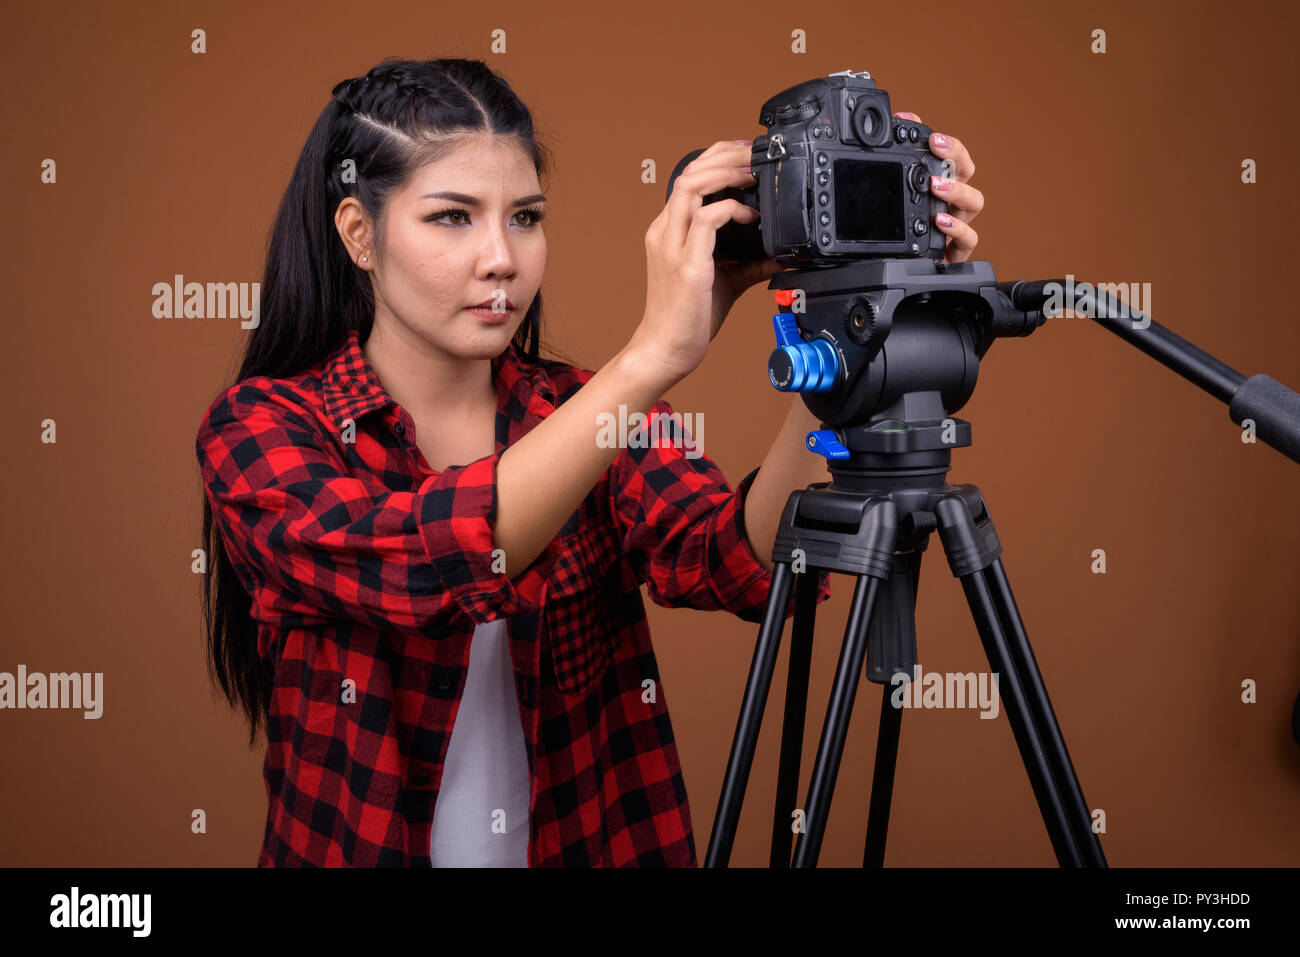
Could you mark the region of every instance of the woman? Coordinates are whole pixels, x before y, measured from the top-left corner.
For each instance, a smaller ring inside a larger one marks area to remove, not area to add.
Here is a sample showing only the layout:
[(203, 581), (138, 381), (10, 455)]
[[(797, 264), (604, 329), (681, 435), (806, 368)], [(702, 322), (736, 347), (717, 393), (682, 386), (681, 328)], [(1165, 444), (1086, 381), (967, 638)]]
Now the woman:
[[(755, 182), (736, 143), (717, 143), (688, 167), (646, 235), (649, 292), (643, 318), (626, 346), (596, 373), (539, 355), (546, 159), (528, 111), (503, 80), (478, 60), (447, 59), (424, 62), (388, 60), (335, 88), (297, 163), (269, 241), (260, 324), (251, 334), (237, 381), (213, 402), (200, 425), (196, 447), (205, 486), (204, 535), (214, 560), (204, 596), (211, 669), (223, 692), (268, 739), (264, 772), (270, 804), (259, 866), (407, 866), (696, 865), (691, 817), (638, 585), (661, 605), (725, 610), (759, 622), (771, 582), (770, 544), (789, 491), (826, 477), (801, 440), (817, 423), (798, 400), (767, 458), (733, 490), (708, 457), (685, 454), (690, 439), (669, 419), (660, 440), (619, 450), (595, 439), (600, 413), (672, 413), (660, 397), (698, 365), (737, 296), (775, 271), (774, 263), (714, 267), (713, 234), (727, 220), (751, 222), (755, 213), (732, 200), (701, 207), (706, 193)], [(967, 259), (976, 237), (957, 212), (950, 257)], [(978, 212), (978, 192), (956, 184), (952, 204)], [(956, 142), (948, 151), (960, 174), (970, 158)]]

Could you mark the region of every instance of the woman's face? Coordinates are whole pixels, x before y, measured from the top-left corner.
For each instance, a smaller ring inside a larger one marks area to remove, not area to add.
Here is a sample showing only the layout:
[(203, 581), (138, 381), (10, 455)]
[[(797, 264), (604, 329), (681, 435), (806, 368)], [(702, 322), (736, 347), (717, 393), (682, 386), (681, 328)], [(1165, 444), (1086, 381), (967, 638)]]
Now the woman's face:
[[(383, 323), (402, 336), (415, 335), (448, 354), (463, 358), (490, 358), (500, 354), (513, 338), (540, 286), (548, 252), (540, 220), (544, 207), (539, 181), (531, 159), (516, 139), (475, 133), (466, 137), (454, 150), (417, 171), (405, 187), (392, 193), (386, 221), (383, 253), (367, 250), (376, 303), (375, 325)], [(469, 309), (488, 301), (487, 316)]]

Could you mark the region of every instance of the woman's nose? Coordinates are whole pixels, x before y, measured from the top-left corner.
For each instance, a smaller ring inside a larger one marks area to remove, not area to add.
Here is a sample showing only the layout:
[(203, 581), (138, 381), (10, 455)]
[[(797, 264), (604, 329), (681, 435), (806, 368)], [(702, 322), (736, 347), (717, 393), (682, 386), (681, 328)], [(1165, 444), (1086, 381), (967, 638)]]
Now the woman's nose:
[(485, 270), (494, 275), (508, 274), (514, 271), (514, 258), (508, 235), (503, 231), (494, 230), (489, 232), (485, 247), (481, 252), (481, 264)]

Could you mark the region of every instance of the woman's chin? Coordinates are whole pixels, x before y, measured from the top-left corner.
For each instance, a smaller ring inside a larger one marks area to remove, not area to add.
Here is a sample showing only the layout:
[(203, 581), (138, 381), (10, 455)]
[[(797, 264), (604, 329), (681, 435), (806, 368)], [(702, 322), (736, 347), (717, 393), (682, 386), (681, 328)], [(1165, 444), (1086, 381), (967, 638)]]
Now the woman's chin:
[(470, 333), (460, 340), (476, 358), (492, 358), (500, 354), (509, 345), (521, 324), (512, 319), (499, 325), (478, 321), (470, 314), (471, 321), (475, 321), (477, 325)]

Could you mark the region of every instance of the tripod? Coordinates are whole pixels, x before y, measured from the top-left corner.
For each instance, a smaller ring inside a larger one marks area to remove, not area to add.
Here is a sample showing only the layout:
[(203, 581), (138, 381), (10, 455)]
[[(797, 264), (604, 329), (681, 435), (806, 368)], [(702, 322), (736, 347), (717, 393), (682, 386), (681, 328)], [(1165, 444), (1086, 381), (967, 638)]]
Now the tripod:
[[(889, 455), (854, 453), (845, 466), (831, 468), (834, 481), (791, 493), (773, 549), (778, 561), (745, 693), (705, 866), (726, 866), (775, 666), (793, 579), (798, 579), (772, 838), (771, 867), (788, 866), (793, 835), (790, 823), (798, 780), (816, 603), (817, 571), (824, 569), (858, 576), (805, 806), (807, 827), (794, 852), (794, 867), (816, 866), (864, 659), (870, 681), (885, 684), (899, 673), (911, 675), (916, 659), (914, 611), (921, 555), (936, 527), (953, 575), (960, 578), (1026, 768), (1058, 861), (1064, 866), (1107, 866), (1000, 559), (1001, 547), (978, 487), (946, 484), (950, 451), (930, 451), (928, 466), (917, 462), (917, 452), (892, 457), (910, 459), (908, 466), (888, 463)], [(863, 866), (882, 866), (902, 714), (883, 693)], [(807, 569), (796, 576), (791, 560), (801, 549)]]
[[(873, 260), (826, 269), (782, 272), (771, 280), (779, 306), (804, 298), (811, 304), (802, 322), (791, 312), (774, 315), (777, 348), (769, 362), (769, 379), (780, 390), (806, 393), (805, 403), (830, 427), (808, 435), (809, 448), (826, 456), (833, 480), (791, 493), (774, 543), (774, 577), (746, 688), (705, 864), (724, 867), (729, 858), (778, 652), (793, 578), (799, 574), (773, 828), (772, 867), (789, 866), (815, 613), (817, 571), (837, 571), (857, 579), (805, 807), (805, 828), (794, 852), (793, 866), (816, 865), (864, 660), (869, 680), (883, 684), (912, 673), (916, 662), (915, 609), (921, 555), (936, 528), (953, 574), (960, 578), (1058, 860), (1062, 865), (1105, 867), (1105, 860), (1002, 565), (1000, 544), (978, 487), (947, 484), (952, 448), (971, 444), (969, 423), (950, 417), (973, 392), (979, 359), (997, 337), (1030, 335), (1044, 320), (1041, 311), (1014, 302), (998, 286), (987, 261), (947, 265), (915, 260)], [(882, 701), (863, 866), (882, 866), (902, 715), (885, 694)]]
[[(952, 448), (971, 445), (969, 423), (951, 417), (974, 392), (979, 360), (998, 337), (1026, 337), (1061, 309), (1062, 289), (1073, 308), (1225, 403), (1233, 422), (1300, 463), (1300, 395), (1263, 373), (1248, 378), (1098, 287), (1061, 280), (997, 282), (990, 263), (884, 259), (777, 273), (769, 285), (784, 308), (807, 298), (805, 315), (782, 312), (773, 317), (778, 345), (769, 362), (769, 379), (778, 390), (798, 392), (826, 427), (809, 435), (808, 448), (825, 456), (833, 479), (790, 494), (775, 541), (773, 581), (738, 720), (705, 866), (725, 866), (729, 858), (796, 575), (795, 609), (773, 831), (771, 866), (789, 866), (812, 643), (818, 571), (838, 571), (858, 578), (804, 810), (807, 827), (794, 851), (793, 866), (816, 865), (864, 659), (869, 680), (885, 684), (898, 674), (910, 676), (916, 661), (915, 610), (921, 555), (936, 528), (952, 571), (962, 584), (1059, 863), (1070, 866), (1107, 866), (1002, 565), (1000, 544), (978, 487), (946, 483)], [(863, 866), (883, 864), (901, 715), (883, 694)]]

